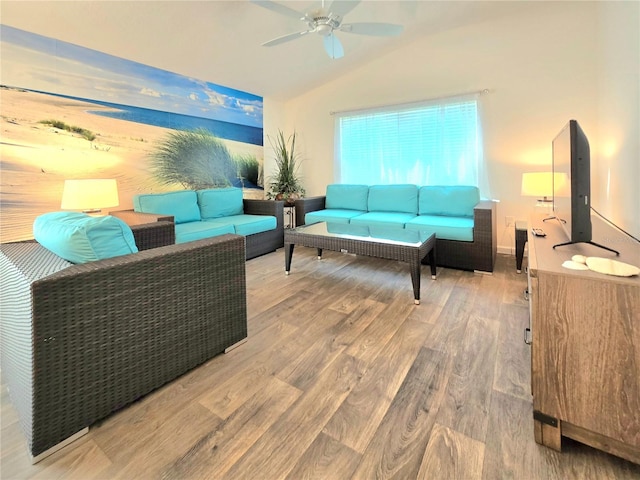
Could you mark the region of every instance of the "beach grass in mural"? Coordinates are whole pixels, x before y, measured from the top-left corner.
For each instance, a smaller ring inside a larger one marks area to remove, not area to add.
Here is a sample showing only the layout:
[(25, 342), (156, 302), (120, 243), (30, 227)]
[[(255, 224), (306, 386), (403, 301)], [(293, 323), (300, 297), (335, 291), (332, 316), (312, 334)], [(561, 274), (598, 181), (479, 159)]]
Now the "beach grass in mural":
[(247, 198), (263, 198), (263, 157), (262, 98), (249, 93), (176, 74), (85, 48), (2, 25), (0, 41), (2, 50), (0, 84), (2, 135), (0, 142), (0, 233), (2, 242), (32, 238), (32, 223), (37, 215), (59, 209), (64, 180), (78, 178), (117, 178), (120, 200), (119, 209), (132, 208), (133, 194), (191, 188), (206, 188), (232, 185), (242, 187)]

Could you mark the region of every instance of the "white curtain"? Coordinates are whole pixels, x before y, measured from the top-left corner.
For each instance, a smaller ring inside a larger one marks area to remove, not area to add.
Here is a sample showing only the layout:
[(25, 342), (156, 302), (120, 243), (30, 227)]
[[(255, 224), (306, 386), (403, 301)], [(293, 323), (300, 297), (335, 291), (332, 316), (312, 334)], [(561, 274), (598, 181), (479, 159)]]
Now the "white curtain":
[(484, 177), (478, 101), (480, 93), (407, 104), (336, 113), (335, 127), (336, 143), (336, 183), (379, 184), (413, 183), (420, 185), (474, 185), (479, 187), (483, 196), (489, 195)]

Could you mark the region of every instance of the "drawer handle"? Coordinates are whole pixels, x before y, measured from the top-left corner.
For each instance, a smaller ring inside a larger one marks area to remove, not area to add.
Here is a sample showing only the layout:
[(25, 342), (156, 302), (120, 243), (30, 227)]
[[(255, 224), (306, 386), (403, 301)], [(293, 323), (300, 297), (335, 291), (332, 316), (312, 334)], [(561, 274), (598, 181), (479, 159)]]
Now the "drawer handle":
[(528, 327), (524, 329), (524, 343), (528, 345), (531, 345), (532, 341), (530, 327), (529, 329)]
[(525, 289), (523, 292), (524, 299), (527, 301), (529, 301), (529, 293), (528, 289)]

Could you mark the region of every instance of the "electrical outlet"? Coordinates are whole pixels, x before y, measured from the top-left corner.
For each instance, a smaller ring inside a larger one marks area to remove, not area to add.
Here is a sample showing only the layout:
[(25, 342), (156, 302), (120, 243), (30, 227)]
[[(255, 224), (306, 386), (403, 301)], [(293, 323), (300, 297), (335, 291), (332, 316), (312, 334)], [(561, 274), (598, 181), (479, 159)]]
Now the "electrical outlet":
[(513, 216), (505, 216), (505, 227), (510, 227), (514, 226), (515, 222), (515, 221)]

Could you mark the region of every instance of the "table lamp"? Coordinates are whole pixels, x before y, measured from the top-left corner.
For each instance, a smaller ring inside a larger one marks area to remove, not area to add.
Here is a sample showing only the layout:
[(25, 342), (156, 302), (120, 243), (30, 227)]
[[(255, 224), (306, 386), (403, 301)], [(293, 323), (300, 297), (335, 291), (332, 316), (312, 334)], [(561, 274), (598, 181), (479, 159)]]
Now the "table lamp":
[(553, 172), (531, 172), (522, 174), (521, 195), (538, 197), (536, 206), (552, 207), (553, 185)]
[(80, 210), (84, 213), (94, 214), (100, 213), (102, 208), (114, 207), (119, 205), (119, 200), (117, 187), (117, 183), (115, 179), (80, 179), (76, 180), (65, 180), (61, 204), (61, 208), (69, 210)]

